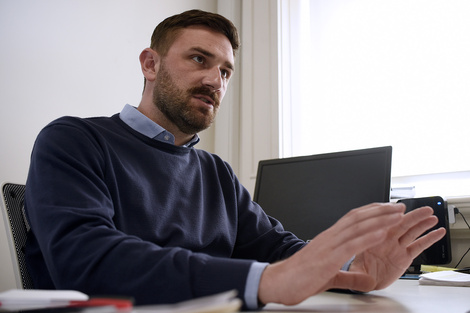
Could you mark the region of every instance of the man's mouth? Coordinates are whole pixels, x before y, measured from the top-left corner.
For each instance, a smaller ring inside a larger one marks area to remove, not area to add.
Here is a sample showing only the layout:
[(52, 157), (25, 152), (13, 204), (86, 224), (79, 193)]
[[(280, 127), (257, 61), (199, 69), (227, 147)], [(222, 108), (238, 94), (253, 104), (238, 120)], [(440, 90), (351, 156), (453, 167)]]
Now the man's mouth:
[(219, 96), (216, 92), (214, 92), (207, 88), (202, 86), (203, 87), (197, 87), (193, 88), (188, 91), (191, 96), (197, 99), (207, 105), (211, 106), (211, 107), (216, 109), (220, 105)]
[(196, 98), (207, 104), (214, 106), (215, 105), (215, 101), (213, 100), (208, 96), (195, 95), (195, 99)]

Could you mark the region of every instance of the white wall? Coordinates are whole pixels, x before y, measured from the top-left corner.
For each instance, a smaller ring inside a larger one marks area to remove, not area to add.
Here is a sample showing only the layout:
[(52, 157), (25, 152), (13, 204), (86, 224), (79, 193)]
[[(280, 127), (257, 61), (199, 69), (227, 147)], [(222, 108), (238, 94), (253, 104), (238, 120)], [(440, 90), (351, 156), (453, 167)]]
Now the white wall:
[(120, 111), (126, 102), (138, 106), (143, 84), (138, 57), (142, 49), (148, 46), (153, 29), (165, 17), (192, 8), (217, 11), (217, 0), (188, 0), (184, 1), (144, 0), (133, 1), (129, 0), (47, 0), (43, 1), (23, 0), (1, 0), (0, 5), (0, 38), (2, 47), (0, 53), (0, 140), (2, 147), (0, 154), (0, 181), (24, 182), (27, 174), (30, 151), (37, 133), (50, 121), (62, 115), (93, 116), (98, 115), (110, 115)]
[[(25, 183), (32, 146), (39, 131), (52, 120), (63, 115), (87, 116), (110, 115), (119, 112), (126, 103), (138, 106), (143, 85), (143, 79), (138, 58), (141, 51), (149, 45), (151, 35), (155, 26), (166, 17), (193, 8), (217, 12), (218, 0), (180, 0), (176, 1), (154, 0), (0, 0), (0, 7), (0, 110), (0, 181)], [(0, 291), (11, 288), (14, 284), (2, 220), (0, 220)], [(213, 150), (213, 128), (201, 134), (202, 140), (198, 147), (208, 150)]]

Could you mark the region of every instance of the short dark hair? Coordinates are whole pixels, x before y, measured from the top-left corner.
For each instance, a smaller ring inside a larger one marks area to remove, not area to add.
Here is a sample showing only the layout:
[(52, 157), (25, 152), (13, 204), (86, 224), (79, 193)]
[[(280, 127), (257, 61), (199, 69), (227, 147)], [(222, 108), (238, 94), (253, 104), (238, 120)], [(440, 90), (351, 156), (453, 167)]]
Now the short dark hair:
[(218, 14), (199, 10), (190, 10), (167, 18), (156, 27), (152, 35), (150, 48), (156, 51), (163, 56), (165, 56), (171, 46), (178, 36), (179, 31), (184, 28), (191, 26), (205, 26), (212, 30), (220, 33), (226, 36), (230, 41), (234, 54), (238, 50), (240, 43), (237, 29), (231, 21), (224, 17)]

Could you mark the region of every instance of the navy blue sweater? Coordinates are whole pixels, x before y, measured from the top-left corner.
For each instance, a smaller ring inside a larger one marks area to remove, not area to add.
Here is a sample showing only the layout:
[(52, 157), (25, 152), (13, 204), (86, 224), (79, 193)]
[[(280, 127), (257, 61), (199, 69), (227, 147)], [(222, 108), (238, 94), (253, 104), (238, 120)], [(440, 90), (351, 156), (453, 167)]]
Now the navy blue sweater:
[(54, 121), (41, 131), (34, 146), (26, 189), (26, 211), (32, 230), (28, 238), (26, 253), (28, 266), (36, 288), (80, 290), (90, 295), (105, 294), (133, 296), (138, 304), (171, 303), (236, 288), (243, 296), (248, 272), (253, 261), (272, 262), (285, 258), (300, 249), (304, 243), (289, 232), (285, 232), (277, 221), (267, 216), (257, 204), (252, 201), (248, 192), (239, 182), (228, 164), (215, 155), (193, 148), (179, 147), (150, 139), (133, 130), (116, 116), (85, 119), (66, 117)]

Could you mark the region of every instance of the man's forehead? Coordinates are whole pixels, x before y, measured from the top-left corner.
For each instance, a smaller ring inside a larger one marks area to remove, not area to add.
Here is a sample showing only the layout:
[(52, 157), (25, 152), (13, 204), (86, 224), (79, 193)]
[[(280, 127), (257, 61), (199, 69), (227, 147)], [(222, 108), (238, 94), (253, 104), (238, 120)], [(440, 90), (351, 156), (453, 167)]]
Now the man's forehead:
[(234, 60), (234, 52), (231, 44), (228, 38), (223, 34), (204, 26), (192, 26), (181, 29), (178, 33), (177, 37), (173, 43), (173, 46), (183, 47), (188, 50), (204, 50), (205, 52), (210, 54), (210, 57), (225, 57), (229, 63), (233, 66)]

